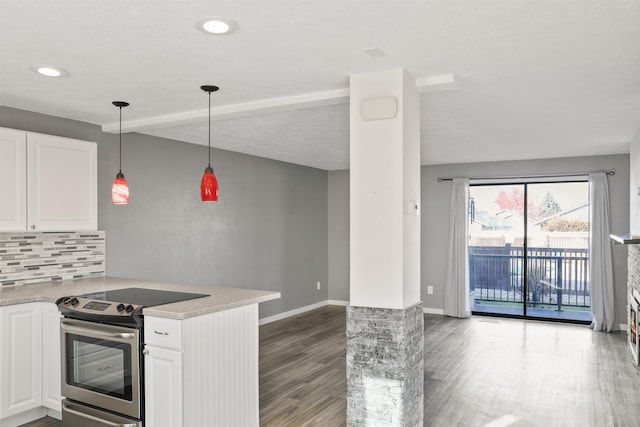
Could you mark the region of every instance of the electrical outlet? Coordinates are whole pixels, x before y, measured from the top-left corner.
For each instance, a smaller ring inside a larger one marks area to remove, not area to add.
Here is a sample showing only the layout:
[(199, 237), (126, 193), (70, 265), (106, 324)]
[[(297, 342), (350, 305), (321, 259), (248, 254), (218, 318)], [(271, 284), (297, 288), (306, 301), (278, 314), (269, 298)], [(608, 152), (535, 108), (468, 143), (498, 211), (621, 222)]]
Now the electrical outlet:
[(428, 286), (427, 291), (427, 293), (431, 295), (432, 293), (433, 295), (433, 286)]
[(316, 286), (317, 290), (320, 290), (321, 288), (321, 282), (319, 281), (317, 281)]

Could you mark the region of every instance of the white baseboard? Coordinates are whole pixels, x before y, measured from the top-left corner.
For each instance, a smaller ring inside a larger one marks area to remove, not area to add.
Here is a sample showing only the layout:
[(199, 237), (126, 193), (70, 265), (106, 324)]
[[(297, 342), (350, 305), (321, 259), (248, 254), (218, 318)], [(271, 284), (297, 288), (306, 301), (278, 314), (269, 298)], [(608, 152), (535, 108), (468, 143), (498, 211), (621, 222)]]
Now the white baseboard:
[(628, 325), (629, 324), (620, 324), (619, 327), (620, 327), (620, 331), (627, 331)]
[[(343, 306), (348, 307), (350, 303), (349, 301), (339, 300), (328, 300), (301, 307), (271, 316), (260, 319), (259, 324), (260, 326), (280, 320), (300, 314), (306, 312), (329, 305)], [(442, 309), (429, 308), (423, 307), (423, 313), (428, 314), (444, 315), (444, 310)]]
[(290, 317), (309, 311), (322, 307), (329, 305), (329, 301), (325, 300), (317, 303), (301, 307), (288, 311), (271, 316), (263, 318), (258, 321), (260, 326)]
[[(342, 306), (349, 307), (349, 301), (339, 300), (327, 300), (316, 303), (278, 314), (260, 319), (258, 325), (262, 325), (270, 323), (290, 317), (325, 306), (330, 305)], [(423, 313), (425, 314), (444, 315), (444, 310), (436, 308), (423, 307)], [(619, 324), (620, 331), (626, 331), (628, 326), (627, 324)]]
[(0, 424), (3, 427), (17, 427), (31, 422), (39, 419), (45, 416), (47, 412), (46, 408), (42, 407), (38, 407), (6, 418), (3, 418)]

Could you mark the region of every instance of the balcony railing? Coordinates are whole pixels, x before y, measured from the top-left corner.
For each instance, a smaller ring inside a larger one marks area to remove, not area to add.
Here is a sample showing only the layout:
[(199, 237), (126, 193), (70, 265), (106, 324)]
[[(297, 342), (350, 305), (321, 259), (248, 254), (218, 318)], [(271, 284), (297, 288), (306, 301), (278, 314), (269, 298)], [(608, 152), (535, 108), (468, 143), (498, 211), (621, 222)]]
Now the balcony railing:
[[(524, 248), (507, 245), (501, 247), (469, 246), (470, 285), (475, 301), (482, 303), (525, 303), (525, 294), (527, 306), (552, 309), (560, 311), (566, 308), (586, 310), (590, 307), (589, 255), (588, 249), (578, 248), (527, 248), (527, 266), (524, 265)], [(524, 286), (526, 280), (528, 286)]]

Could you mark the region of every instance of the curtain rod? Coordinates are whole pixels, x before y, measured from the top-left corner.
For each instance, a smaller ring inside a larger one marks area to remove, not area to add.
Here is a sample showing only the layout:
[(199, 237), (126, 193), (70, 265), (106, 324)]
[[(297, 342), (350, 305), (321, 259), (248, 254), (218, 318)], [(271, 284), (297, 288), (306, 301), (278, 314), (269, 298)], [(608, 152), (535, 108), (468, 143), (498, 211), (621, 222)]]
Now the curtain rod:
[[(587, 172), (571, 173), (557, 174), (535, 175), (513, 176), (482, 177), (467, 178), (470, 180), (498, 180), (521, 179), (547, 178), (566, 177), (570, 177), (574, 176), (587, 175), (591, 173), (600, 172), (606, 173), (606, 175), (611, 176), (615, 175), (616, 171), (614, 169), (610, 170), (600, 171)], [(452, 181), (454, 178), (449, 177), (445, 178), (440, 177), (436, 180), (439, 182), (448, 181)]]

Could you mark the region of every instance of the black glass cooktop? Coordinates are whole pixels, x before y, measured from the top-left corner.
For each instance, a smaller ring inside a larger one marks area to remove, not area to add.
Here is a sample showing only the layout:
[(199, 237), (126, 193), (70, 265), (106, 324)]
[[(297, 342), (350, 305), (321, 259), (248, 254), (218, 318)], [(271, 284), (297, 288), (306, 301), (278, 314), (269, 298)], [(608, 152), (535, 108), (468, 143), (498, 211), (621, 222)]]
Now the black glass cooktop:
[(142, 288), (126, 288), (82, 295), (81, 297), (98, 300), (138, 305), (148, 307), (190, 300), (210, 296), (206, 294), (204, 294), (168, 291)]

